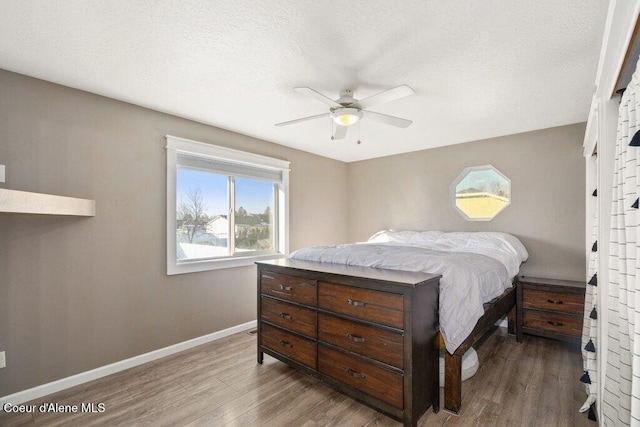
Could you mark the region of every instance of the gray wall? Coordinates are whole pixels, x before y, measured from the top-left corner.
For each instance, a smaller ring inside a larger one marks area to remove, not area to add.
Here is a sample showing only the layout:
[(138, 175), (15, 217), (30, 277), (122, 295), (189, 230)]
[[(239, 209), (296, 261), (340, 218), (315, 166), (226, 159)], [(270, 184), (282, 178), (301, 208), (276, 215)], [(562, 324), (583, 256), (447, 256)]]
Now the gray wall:
[(2, 396), (256, 319), (255, 267), (245, 267), (167, 277), (166, 273), (166, 190), (165, 134), (169, 134), (291, 161), (290, 188), (290, 249), (313, 245), (346, 242), (347, 234), (346, 164), (132, 105), (0, 70), (0, 163), (8, 166), (6, 188), (95, 199), (98, 205), (96, 218), (73, 218), (0, 214), (0, 350), (6, 350), (8, 367), (0, 370), (0, 396)]
[[(585, 165), (581, 146), (585, 129), (584, 124), (572, 125), (364, 161), (351, 163), (349, 167), (349, 241), (362, 241), (378, 230), (385, 229), (440, 230), (445, 231), (504, 231), (518, 236), (530, 252), (530, 260), (523, 265), (521, 273), (533, 276), (583, 280), (585, 272), (584, 241), (585, 219)], [(491, 164), (512, 180), (512, 204), (490, 222), (466, 222), (452, 207), (449, 194), (450, 185), (465, 167)]]

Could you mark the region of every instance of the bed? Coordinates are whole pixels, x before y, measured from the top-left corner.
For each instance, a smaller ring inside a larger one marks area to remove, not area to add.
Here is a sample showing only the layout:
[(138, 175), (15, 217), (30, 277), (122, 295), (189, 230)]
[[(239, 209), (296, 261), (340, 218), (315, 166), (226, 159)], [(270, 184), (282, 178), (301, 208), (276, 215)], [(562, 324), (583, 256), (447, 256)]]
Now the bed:
[(448, 233), (436, 231), (419, 232), (413, 231), (382, 231), (375, 234), (365, 242), (332, 246), (323, 246), (301, 249), (291, 253), (290, 258), (297, 260), (365, 267), (437, 274), (442, 276), (440, 280), (439, 311), (441, 344), (445, 349), (445, 384), (444, 407), (450, 412), (458, 414), (461, 407), (461, 374), (463, 354), (474, 344), (501, 318), (508, 314), (510, 334), (515, 330), (515, 289), (513, 283), (518, 274), (521, 263), (527, 260), (528, 254), (524, 246), (516, 237), (506, 233), (490, 232), (456, 232)]

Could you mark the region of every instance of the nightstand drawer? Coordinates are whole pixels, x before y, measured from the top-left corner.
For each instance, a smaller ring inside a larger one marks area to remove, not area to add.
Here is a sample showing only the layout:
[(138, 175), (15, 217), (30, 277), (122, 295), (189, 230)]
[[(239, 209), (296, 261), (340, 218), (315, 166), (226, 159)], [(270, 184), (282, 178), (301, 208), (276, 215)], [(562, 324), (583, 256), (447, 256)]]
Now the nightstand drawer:
[(314, 280), (305, 279), (293, 276), (284, 275), (271, 272), (263, 272), (260, 277), (261, 293), (279, 298), (285, 300), (311, 306), (316, 306), (316, 285)]
[(319, 371), (339, 381), (398, 408), (403, 408), (403, 375), (379, 367), (351, 355), (320, 345), (318, 349)]
[(261, 319), (293, 331), (303, 334), (312, 338), (316, 338), (316, 323), (317, 315), (316, 311), (271, 299), (263, 296), (261, 299)]
[(528, 309), (524, 309), (524, 328), (536, 329), (565, 335), (580, 337), (582, 333), (582, 325), (583, 321), (582, 317), (574, 316), (563, 314)]
[(369, 357), (399, 368), (403, 369), (403, 334), (393, 332), (377, 327), (365, 325), (359, 322), (352, 321), (321, 313), (318, 318), (318, 339), (349, 351)]
[(529, 289), (523, 289), (523, 304), (525, 309), (532, 308), (558, 312), (578, 314), (582, 314), (584, 309), (584, 295), (565, 293), (544, 291)]
[(267, 347), (287, 357), (313, 369), (316, 368), (316, 342), (301, 337), (269, 325), (261, 323), (261, 328), (260, 341), (262, 346)]
[(403, 296), (396, 294), (335, 284), (324, 282), (319, 282), (318, 297), (318, 306), (323, 309), (356, 318), (401, 329), (403, 328)]

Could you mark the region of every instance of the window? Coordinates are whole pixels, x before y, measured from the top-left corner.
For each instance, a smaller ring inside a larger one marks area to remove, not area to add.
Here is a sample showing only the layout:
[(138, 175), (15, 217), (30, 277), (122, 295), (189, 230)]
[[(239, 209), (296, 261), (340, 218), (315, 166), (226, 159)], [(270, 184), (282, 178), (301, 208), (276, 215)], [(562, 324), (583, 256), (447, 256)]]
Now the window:
[(468, 221), (489, 221), (511, 204), (511, 184), (509, 179), (491, 165), (465, 168), (451, 186), (451, 195), (454, 208)]
[(289, 162), (171, 136), (167, 136), (167, 275), (177, 274), (254, 264), (255, 260), (276, 258), (286, 255), (288, 248), (287, 218), (288, 214), (288, 180)]

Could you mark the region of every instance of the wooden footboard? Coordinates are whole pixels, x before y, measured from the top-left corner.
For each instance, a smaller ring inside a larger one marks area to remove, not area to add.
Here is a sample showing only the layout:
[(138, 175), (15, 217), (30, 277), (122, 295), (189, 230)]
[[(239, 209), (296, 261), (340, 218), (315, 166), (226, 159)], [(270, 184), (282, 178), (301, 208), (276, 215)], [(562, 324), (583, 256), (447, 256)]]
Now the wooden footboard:
[[(462, 357), (466, 351), (470, 348), (500, 319), (508, 314), (508, 327), (509, 333), (515, 333), (516, 321), (516, 288), (512, 287), (506, 291), (492, 304), (485, 309), (485, 313), (478, 321), (475, 328), (469, 336), (458, 348), (455, 353), (451, 354), (445, 350), (445, 376), (444, 399), (444, 406), (446, 410), (455, 414), (459, 414), (461, 406), (462, 364)], [(444, 349), (444, 342), (440, 336), (440, 346)]]

